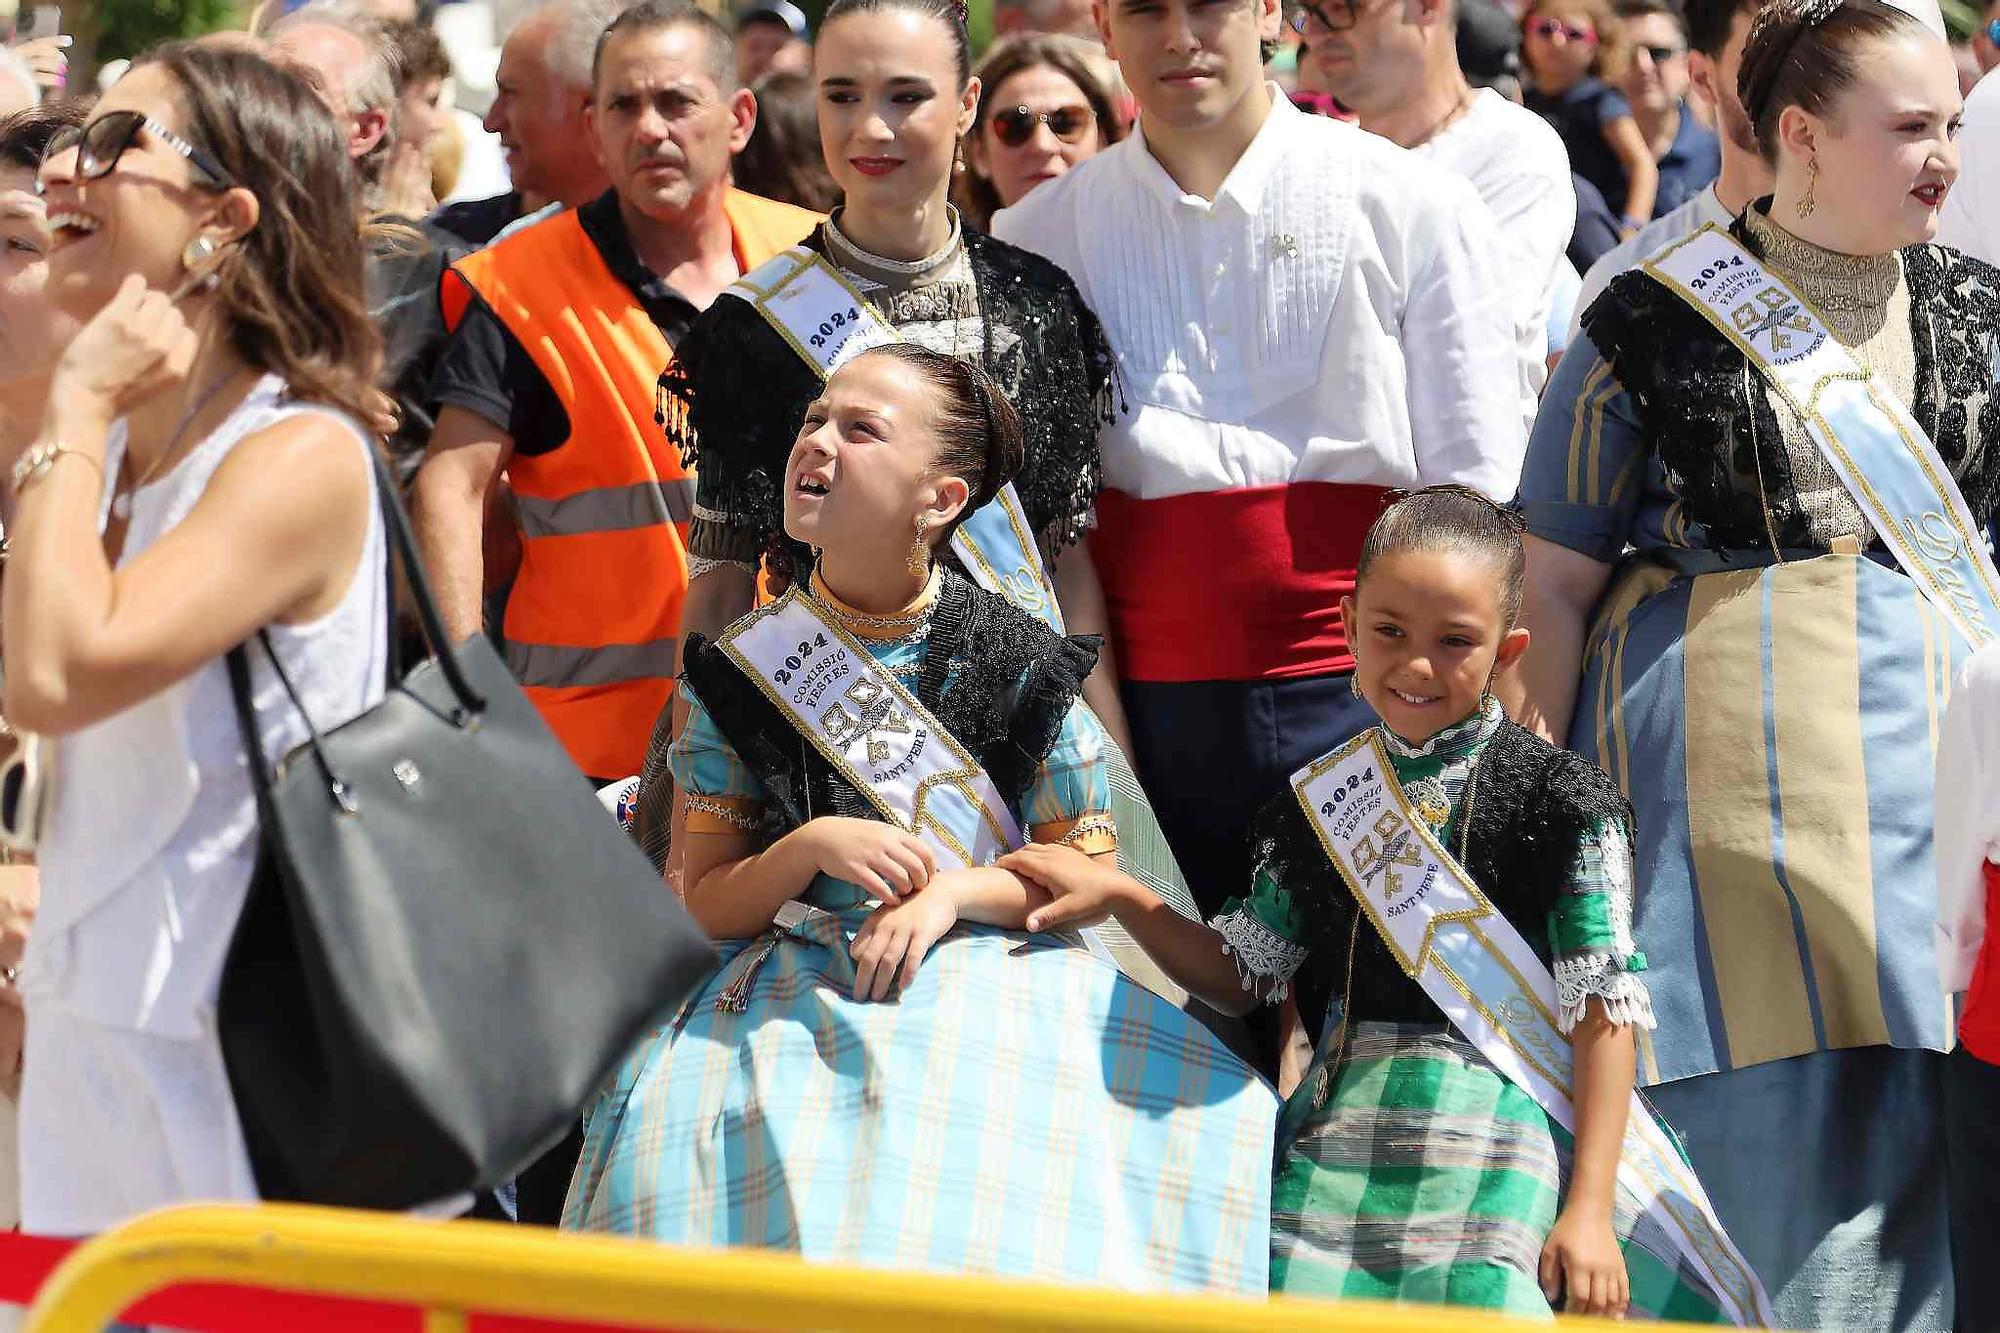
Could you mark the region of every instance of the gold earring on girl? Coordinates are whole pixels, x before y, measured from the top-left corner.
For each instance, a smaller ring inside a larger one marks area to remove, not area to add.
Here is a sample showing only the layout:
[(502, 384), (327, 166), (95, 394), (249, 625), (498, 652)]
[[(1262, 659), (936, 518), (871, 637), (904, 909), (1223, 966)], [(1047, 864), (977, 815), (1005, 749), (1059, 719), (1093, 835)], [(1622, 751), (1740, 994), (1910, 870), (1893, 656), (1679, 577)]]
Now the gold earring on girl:
[(915, 536), (908, 560), (908, 571), (915, 577), (922, 577), (928, 572), (930, 553), (925, 539), (929, 526), (928, 519), (920, 515), (915, 521)]
[(1809, 218), (1816, 209), (1815, 190), (1818, 173), (1817, 157), (1808, 159), (1806, 188), (1796, 205), (1797, 214), (1802, 219)]

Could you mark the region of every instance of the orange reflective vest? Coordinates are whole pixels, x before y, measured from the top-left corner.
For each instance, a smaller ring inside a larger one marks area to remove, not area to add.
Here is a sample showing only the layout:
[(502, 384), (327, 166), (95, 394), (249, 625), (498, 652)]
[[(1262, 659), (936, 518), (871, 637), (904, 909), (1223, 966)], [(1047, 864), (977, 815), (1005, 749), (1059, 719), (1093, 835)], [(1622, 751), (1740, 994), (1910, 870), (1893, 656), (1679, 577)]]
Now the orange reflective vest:
[[(448, 324), (455, 328), (468, 302), (468, 287), (492, 309), (534, 361), (569, 417), (570, 436), (544, 454), (515, 454), (507, 466), (522, 540), (521, 561), (504, 622), (506, 660), (542, 716), (584, 774), (611, 780), (639, 772), (655, 721), (670, 697), (687, 583), (685, 541), (695, 482), (654, 422), (656, 381), (673, 352), (632, 291), (613, 274), (572, 208), (454, 264), (441, 293)], [(807, 236), (820, 216), (731, 189), (725, 199), (738, 264), (746, 273)]]

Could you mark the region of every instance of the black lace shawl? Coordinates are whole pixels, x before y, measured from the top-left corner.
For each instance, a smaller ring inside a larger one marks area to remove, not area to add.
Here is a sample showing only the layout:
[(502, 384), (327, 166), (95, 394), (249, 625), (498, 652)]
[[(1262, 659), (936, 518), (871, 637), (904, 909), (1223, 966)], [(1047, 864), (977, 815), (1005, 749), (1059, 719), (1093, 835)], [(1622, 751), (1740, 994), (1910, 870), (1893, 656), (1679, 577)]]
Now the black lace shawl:
[[(1621, 273), (1585, 314), (1582, 326), (1637, 406), (1648, 437), (1690, 522), (1707, 526), (1712, 549), (1765, 551), (1770, 545), (1756, 479), (1761, 465), (1773, 529), (1782, 548), (1816, 548), (1797, 494), (1777, 418), (1745, 356), (1688, 303), (1642, 270)], [(2000, 270), (1943, 246), (1921, 245), (1900, 252), (1909, 289), (1916, 376), (1915, 420), (1926, 430), (1977, 518), (1987, 520), (2000, 500), (2000, 394), (1995, 387), (1995, 358), (2000, 349)], [(1731, 232), (1760, 259), (1763, 250), (1739, 218)], [(1746, 392), (1746, 369), (1761, 391)]]
[[(1609, 778), (1583, 758), (1553, 746), (1505, 721), (1476, 759), (1477, 785), (1466, 841), (1466, 868), (1481, 889), (1547, 963), (1551, 960), (1547, 924), (1584, 842), (1608, 818), (1631, 826), (1630, 807)], [(1254, 863), (1288, 893), (1304, 927), (1308, 958), (1295, 981), (1300, 1012), (1309, 1030), (1317, 1034), (1329, 1001), (1342, 995), (1356, 906), (1294, 793), (1289, 788), (1261, 810), (1251, 830)], [(1402, 969), (1369, 921), (1363, 919), (1355, 939), (1349, 1021), (1441, 1022), (1439, 1008)]]
[[(1098, 636), (1063, 637), (1006, 601), (947, 569), (931, 624), (928, 652), (916, 694), (925, 707), (976, 757), (1010, 806), (1017, 806), (1050, 750), (1099, 653)], [(685, 678), (733, 749), (765, 790), (765, 835), (777, 836), (817, 815), (880, 818), (879, 813), (806, 741), (734, 662), (702, 635), (690, 634), (683, 655)]]
[[(1098, 433), (1120, 408), (1115, 363), (1099, 323), (1064, 270), (1044, 259), (967, 228), (963, 234), (985, 335), (980, 359), (1022, 414), (1026, 461), (1014, 484), (1047, 559), (1079, 538), (1099, 488)], [(795, 351), (747, 302), (720, 298), (697, 320), (659, 381), (661, 422), (686, 462), (698, 468), (698, 503), (763, 540), (782, 532), (782, 471), (807, 408), (819, 392), (820, 380)], [(1002, 355), (993, 334), (1002, 328), (1018, 340)], [(824, 253), (823, 227), (804, 243)]]

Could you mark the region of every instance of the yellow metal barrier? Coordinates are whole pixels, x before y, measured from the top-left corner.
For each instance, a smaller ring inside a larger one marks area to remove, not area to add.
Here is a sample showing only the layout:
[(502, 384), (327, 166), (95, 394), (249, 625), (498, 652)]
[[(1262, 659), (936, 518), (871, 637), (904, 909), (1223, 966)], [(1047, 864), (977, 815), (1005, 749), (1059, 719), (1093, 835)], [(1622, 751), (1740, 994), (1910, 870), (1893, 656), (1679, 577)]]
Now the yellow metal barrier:
[(399, 1303), (423, 1309), (427, 1333), (464, 1330), (467, 1312), (660, 1328), (867, 1333), (1016, 1333), (1073, 1330), (1077, 1333), (1305, 1333), (1411, 1333), (1445, 1329), (1497, 1333), (1520, 1328), (1518, 1322), (1467, 1310), (1306, 1301), (1134, 1295), (1115, 1291), (809, 1265), (795, 1258), (750, 1251), (705, 1251), (475, 1222), (437, 1222), (328, 1209), (266, 1205), (177, 1208), (142, 1217), (79, 1248), (51, 1276), (28, 1315), (24, 1333), (97, 1333), (136, 1302), (180, 1283), (211, 1283)]

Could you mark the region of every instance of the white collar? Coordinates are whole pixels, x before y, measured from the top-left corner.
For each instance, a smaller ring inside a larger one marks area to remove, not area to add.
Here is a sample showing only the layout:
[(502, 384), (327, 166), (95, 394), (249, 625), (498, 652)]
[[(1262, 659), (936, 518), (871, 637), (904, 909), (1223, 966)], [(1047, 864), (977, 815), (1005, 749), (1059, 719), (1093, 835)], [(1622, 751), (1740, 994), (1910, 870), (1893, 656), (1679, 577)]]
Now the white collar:
[(1226, 176), (1212, 202), (1181, 189), (1145, 142), (1143, 118), (1133, 131), (1128, 162), (1138, 180), (1168, 204), (1184, 203), (1204, 209), (1215, 208), (1227, 200), (1248, 215), (1258, 212), (1265, 189), (1288, 159), (1290, 133), (1309, 117), (1295, 106), (1276, 83), (1264, 84), (1272, 105), (1261, 127)]

